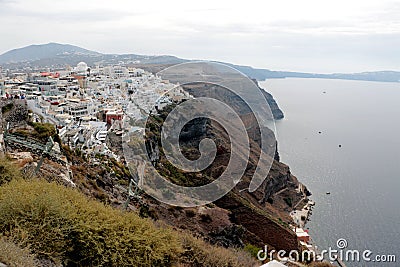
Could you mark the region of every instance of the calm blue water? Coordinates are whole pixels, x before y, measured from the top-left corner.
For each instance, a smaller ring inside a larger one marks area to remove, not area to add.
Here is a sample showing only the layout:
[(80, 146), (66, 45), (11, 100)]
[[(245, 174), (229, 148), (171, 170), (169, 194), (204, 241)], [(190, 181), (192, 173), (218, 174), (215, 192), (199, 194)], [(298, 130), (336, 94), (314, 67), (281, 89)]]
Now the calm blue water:
[[(276, 123), (281, 160), (290, 166), (293, 174), (310, 189), (313, 194), (312, 198), (317, 203), (310, 221), (307, 225), (320, 250), (330, 247), (336, 248), (336, 239), (345, 238), (348, 242), (348, 249), (371, 250), (374, 254), (396, 254), (398, 263), (348, 263), (349, 266), (400, 266), (400, 83), (388, 83), (314, 79), (274, 79), (259, 84), (272, 94), (287, 117)], [(325, 194), (329, 191), (330, 195)]]

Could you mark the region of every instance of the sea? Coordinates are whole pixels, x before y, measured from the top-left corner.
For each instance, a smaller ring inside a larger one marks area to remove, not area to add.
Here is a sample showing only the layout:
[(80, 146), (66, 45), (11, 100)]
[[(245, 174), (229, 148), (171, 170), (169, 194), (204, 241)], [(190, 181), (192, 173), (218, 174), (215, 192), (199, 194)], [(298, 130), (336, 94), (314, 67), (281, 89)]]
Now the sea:
[[(292, 173), (312, 192), (311, 198), (316, 204), (309, 221), (306, 225), (319, 251), (337, 249), (346, 255), (347, 251), (357, 250), (360, 254), (360, 261), (350, 253), (343, 258), (346, 266), (400, 266), (400, 83), (394, 83), (325, 79), (285, 78), (287, 79), (272, 79), (260, 82), (260, 86), (272, 94), (285, 115), (284, 119), (276, 122), (276, 133), (281, 161), (289, 165)], [(381, 262), (393, 260), (393, 254), (397, 262)]]

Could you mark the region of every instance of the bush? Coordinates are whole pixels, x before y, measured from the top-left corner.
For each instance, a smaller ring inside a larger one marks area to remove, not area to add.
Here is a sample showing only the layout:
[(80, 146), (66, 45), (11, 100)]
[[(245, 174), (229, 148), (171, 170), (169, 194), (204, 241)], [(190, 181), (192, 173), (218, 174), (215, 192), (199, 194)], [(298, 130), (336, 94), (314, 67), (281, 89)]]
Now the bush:
[(32, 135), (40, 140), (47, 141), (48, 137), (52, 137), (56, 135), (56, 130), (54, 125), (50, 123), (33, 123), (35, 122), (31, 123), (35, 131), (36, 132)]
[(220, 247), (214, 246), (207, 244), (203, 241), (192, 236), (188, 234), (182, 234), (181, 241), (185, 250), (181, 257), (181, 266), (202, 267), (232, 267), (230, 266), (246, 267), (259, 266), (259, 262), (253, 259), (250, 254), (242, 250), (227, 249)]
[(14, 163), (10, 162), (7, 158), (3, 157), (0, 157), (0, 186), (14, 179), (18, 179), (22, 178), (22, 176), (20, 170)]
[(8, 112), (12, 109), (14, 105), (13, 103), (10, 103), (6, 105), (1, 108), (1, 110), (3, 114)]
[(257, 259), (258, 252), (262, 249), (251, 244), (246, 244), (244, 248), (245, 252), (246, 251), (255, 258)]
[(27, 267), (34, 266), (31, 252), (39, 258), (54, 261), (57, 265), (70, 266), (193, 266), (227, 267), (256, 266), (257, 262), (246, 252), (242, 250), (236, 250), (213, 246), (189, 234), (175, 231), (168, 227), (156, 227), (150, 219), (142, 219), (135, 213), (126, 213), (88, 198), (77, 190), (41, 180), (14, 179), (21, 176), (16, 168), (6, 159), (1, 159), (0, 164), (3, 168), (3, 173), (17, 173), (8, 175), (7, 182), (0, 187), (0, 237), (0, 260), (11, 266), (22, 266)]
[(18, 180), (20, 181), (12, 181), (0, 188), (0, 231), (4, 233), (25, 245), (30, 245), (33, 252), (39, 255), (46, 256), (67, 266), (171, 266), (176, 260), (181, 251), (181, 247), (177, 238), (170, 229), (157, 228), (149, 220), (139, 218), (135, 213), (123, 213), (93, 200), (89, 200), (79, 192), (56, 184), (38, 180), (32, 181)]
[(144, 204), (145, 205), (141, 205), (139, 209), (139, 216), (142, 218), (150, 218), (154, 220), (157, 220), (158, 218), (158, 216), (154, 209), (150, 208), (148, 205)]

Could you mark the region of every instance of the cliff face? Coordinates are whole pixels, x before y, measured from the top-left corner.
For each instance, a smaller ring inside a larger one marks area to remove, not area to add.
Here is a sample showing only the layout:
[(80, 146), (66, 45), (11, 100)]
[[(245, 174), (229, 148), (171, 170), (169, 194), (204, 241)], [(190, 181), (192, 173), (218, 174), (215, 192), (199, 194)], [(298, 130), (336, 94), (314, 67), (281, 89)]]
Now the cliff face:
[[(254, 116), (242, 100), (225, 89), (213, 85), (197, 84), (183, 85), (184, 89), (196, 97), (211, 97), (227, 103), (239, 114), (247, 130), (250, 141), (250, 156), (247, 168), (243, 177), (234, 190), (214, 203), (216, 207), (204, 207), (208, 212), (215, 211), (210, 220), (201, 220), (204, 216), (202, 208), (193, 210), (192, 218), (183, 218), (185, 214), (174, 209), (172, 217), (170, 208), (160, 208), (160, 204), (153, 203), (153, 207), (158, 217), (162, 218), (172, 225), (193, 231), (213, 242), (223, 239), (225, 244), (239, 245), (243, 243), (249, 243), (262, 247), (266, 245), (276, 249), (283, 249), (287, 251), (300, 248), (297, 238), (288, 225), (292, 222), (289, 213), (295, 205), (306, 199), (306, 195), (298, 189), (300, 185), (296, 178), (292, 175), (288, 166), (280, 162), (278, 153), (276, 153), (275, 158), (267, 178), (255, 192), (251, 193), (247, 190), (257, 165), (260, 152), (260, 129)], [(203, 118), (194, 120), (186, 125), (180, 135), (180, 144), (182, 152), (187, 158), (194, 159), (199, 156), (198, 145), (203, 138), (210, 138), (215, 142), (217, 149), (217, 156), (213, 163), (204, 171), (195, 175), (166, 168), (168, 163), (161, 152), (157, 167), (162, 173), (168, 173), (173, 176), (177, 172), (181, 174), (171, 178), (172, 181), (188, 186), (205, 184), (218, 177), (223, 172), (229, 161), (230, 149), (229, 135), (216, 121)], [(159, 140), (152, 135), (153, 149), (162, 151)], [(232, 227), (243, 227), (243, 232), (232, 234)], [(276, 104), (274, 116), (281, 117), (279, 109)], [(182, 176), (189, 178), (190, 184), (180, 180)], [(162, 112), (157, 120), (163, 119), (168, 115)], [(269, 130), (267, 138), (274, 138), (274, 133)], [(264, 93), (267, 99), (274, 102), (271, 95)], [(150, 150), (148, 154), (155, 154)]]
[[(227, 103), (238, 112), (242, 114), (250, 113), (250, 111), (245, 103), (237, 96), (233, 94), (229, 91), (218, 87), (213, 85), (200, 83), (193, 83), (195, 84), (183, 85), (182, 87), (191, 94), (197, 97), (210, 97), (223, 100)], [(266, 100), (270, 107), (273, 116), (276, 121), (285, 117), (282, 111), (279, 107), (272, 95), (259, 86), (257, 80), (252, 79), (264, 96)]]
[(258, 81), (254, 79), (253, 80), (254, 82), (262, 92), (270, 107), (275, 120), (283, 119), (284, 117), (284, 115), (282, 111), (279, 107), (272, 95), (259, 86)]
[[(270, 173), (264, 183), (253, 194), (247, 191), (253, 173), (257, 162), (257, 147), (254, 141), (250, 162), (242, 180), (230, 193), (218, 200), (211, 206), (187, 209), (172, 208), (152, 200), (150, 206), (158, 218), (176, 227), (188, 230), (199, 235), (213, 243), (221, 243), (227, 246), (241, 246), (247, 242), (262, 248), (265, 244), (271, 248), (289, 250), (300, 250), (300, 246), (294, 233), (288, 226), (292, 219), (287, 215), (291, 208), (285, 201), (283, 196), (277, 195), (279, 191), (286, 190), (285, 196), (290, 198), (294, 202), (300, 201), (305, 195), (295, 192), (299, 184), (295, 177), (291, 175), (289, 167), (275, 160)], [(230, 147), (227, 134), (215, 123), (207, 119), (200, 119), (187, 126), (187, 131), (180, 140), (183, 154), (188, 158), (196, 158), (200, 153), (195, 149), (202, 138), (210, 138), (214, 140), (218, 150), (216, 159), (211, 166), (204, 171), (195, 175), (182, 172), (176, 169), (171, 169), (161, 152), (156, 167), (160, 172), (169, 174), (171, 181), (182, 185), (189, 186), (206, 184), (217, 178), (223, 171), (229, 160)], [(152, 137), (152, 150), (147, 153), (152, 155), (158, 150), (162, 151), (158, 141)], [(188, 134), (189, 130), (193, 130), (192, 134)], [(198, 131), (202, 128), (206, 131)]]

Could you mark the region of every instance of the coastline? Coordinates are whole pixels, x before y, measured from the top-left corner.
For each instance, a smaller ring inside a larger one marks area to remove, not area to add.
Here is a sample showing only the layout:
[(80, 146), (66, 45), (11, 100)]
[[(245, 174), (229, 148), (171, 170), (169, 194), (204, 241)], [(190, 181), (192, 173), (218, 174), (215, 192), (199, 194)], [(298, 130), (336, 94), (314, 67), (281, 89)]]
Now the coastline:
[(289, 213), (292, 218), (294, 223), (300, 228), (304, 228), (308, 220), (309, 222), (310, 218), (311, 214), (312, 216), (312, 210), (315, 205), (315, 202), (311, 200), (307, 200), (309, 201), (304, 205), (302, 209), (295, 209)]

